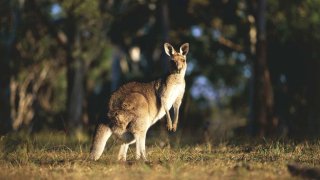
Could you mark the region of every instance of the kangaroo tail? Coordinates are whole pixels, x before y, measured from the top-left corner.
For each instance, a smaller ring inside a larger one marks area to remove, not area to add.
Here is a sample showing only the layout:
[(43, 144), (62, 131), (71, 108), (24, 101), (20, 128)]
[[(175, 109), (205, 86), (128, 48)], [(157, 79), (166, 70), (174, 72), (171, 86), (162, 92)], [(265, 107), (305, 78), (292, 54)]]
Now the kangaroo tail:
[(98, 124), (95, 131), (95, 135), (94, 136), (92, 145), (90, 151), (90, 159), (95, 160), (99, 159), (101, 155), (102, 154), (105, 147), (107, 141), (112, 134), (112, 132), (110, 128), (107, 124), (101, 123), (99, 124)]

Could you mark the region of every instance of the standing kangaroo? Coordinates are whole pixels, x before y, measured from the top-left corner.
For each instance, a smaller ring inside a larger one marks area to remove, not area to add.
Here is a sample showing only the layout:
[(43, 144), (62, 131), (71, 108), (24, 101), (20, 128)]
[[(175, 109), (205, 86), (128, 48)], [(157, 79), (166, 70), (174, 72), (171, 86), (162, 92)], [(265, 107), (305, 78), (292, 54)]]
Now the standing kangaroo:
[[(108, 107), (108, 122), (98, 124), (96, 130), (91, 149), (90, 156), (91, 159), (96, 160), (100, 157), (104, 149), (107, 140), (113, 133), (118, 137), (123, 140), (118, 156), (118, 160), (125, 161), (128, 148), (130, 144), (136, 143), (136, 159), (138, 159), (142, 156), (143, 160), (147, 161), (145, 145), (147, 130), (166, 114), (167, 120), (167, 124), (168, 130), (176, 131), (178, 122), (179, 110), (185, 89), (185, 76), (187, 65), (186, 60), (186, 56), (189, 50), (189, 45), (187, 42), (180, 47), (180, 52), (176, 52), (174, 48), (169, 44), (165, 42), (164, 48), (167, 55), (171, 58), (170, 62), (169, 73), (163, 77), (147, 83), (131, 82), (122, 86), (111, 95)], [(173, 125), (169, 112), (172, 106), (174, 109), (174, 118)]]

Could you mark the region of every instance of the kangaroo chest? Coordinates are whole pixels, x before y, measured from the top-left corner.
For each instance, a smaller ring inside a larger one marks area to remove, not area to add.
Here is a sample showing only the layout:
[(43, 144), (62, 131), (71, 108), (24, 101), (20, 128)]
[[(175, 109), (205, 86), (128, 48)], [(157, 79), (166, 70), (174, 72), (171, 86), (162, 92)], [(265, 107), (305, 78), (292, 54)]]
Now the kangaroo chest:
[(176, 84), (178, 85), (174, 85), (168, 89), (168, 91), (166, 95), (168, 99), (167, 98), (166, 105), (165, 103), (167, 109), (170, 109), (179, 96), (183, 96), (184, 91), (185, 87), (185, 85), (183, 84)]
[(171, 86), (165, 90), (164, 94), (161, 95), (164, 96), (159, 98), (165, 98), (165, 103), (163, 104), (161, 104), (161, 106), (157, 114), (157, 116), (151, 121), (154, 123), (158, 120), (162, 118), (165, 114), (165, 110), (164, 107), (166, 107), (169, 111), (173, 105), (174, 103), (177, 99), (180, 95), (180, 97), (183, 96), (185, 89), (185, 84), (183, 83), (179, 84), (176, 84)]

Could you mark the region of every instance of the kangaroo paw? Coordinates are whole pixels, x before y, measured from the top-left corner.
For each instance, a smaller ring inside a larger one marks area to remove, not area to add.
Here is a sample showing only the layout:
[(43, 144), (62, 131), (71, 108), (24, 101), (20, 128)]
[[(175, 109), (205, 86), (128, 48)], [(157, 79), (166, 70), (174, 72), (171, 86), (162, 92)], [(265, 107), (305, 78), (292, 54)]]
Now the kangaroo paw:
[(172, 125), (173, 124), (168, 122), (167, 125), (168, 130), (171, 131), (173, 129)]
[(176, 132), (177, 126), (177, 124), (173, 124), (173, 126), (172, 131), (175, 132)]

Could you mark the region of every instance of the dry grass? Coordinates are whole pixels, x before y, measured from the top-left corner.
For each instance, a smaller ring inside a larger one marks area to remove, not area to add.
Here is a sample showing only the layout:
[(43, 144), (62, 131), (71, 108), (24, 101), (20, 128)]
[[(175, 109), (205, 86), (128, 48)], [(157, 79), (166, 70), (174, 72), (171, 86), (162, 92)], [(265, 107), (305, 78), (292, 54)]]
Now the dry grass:
[(130, 147), (128, 155), (129, 162), (123, 163), (117, 162), (116, 157), (119, 146), (113, 139), (109, 142), (103, 155), (98, 161), (94, 162), (87, 159), (90, 143), (88, 137), (81, 135), (74, 137), (68, 137), (60, 133), (43, 133), (32, 136), (13, 135), (1, 137), (0, 142), (0, 179), (116, 179), (230, 179), (293, 179), (287, 170), (287, 164), (291, 162), (298, 162), (312, 167), (320, 164), (320, 143), (316, 141), (310, 142), (302, 142), (298, 143), (281, 141), (261, 140), (250, 141), (245, 139), (239, 140), (235, 139), (213, 144), (187, 144), (187, 140), (180, 144), (172, 143), (171, 148), (167, 147), (160, 147), (158, 141), (152, 138), (148, 139), (147, 153), (151, 162), (146, 163), (134, 160), (134, 146)]

